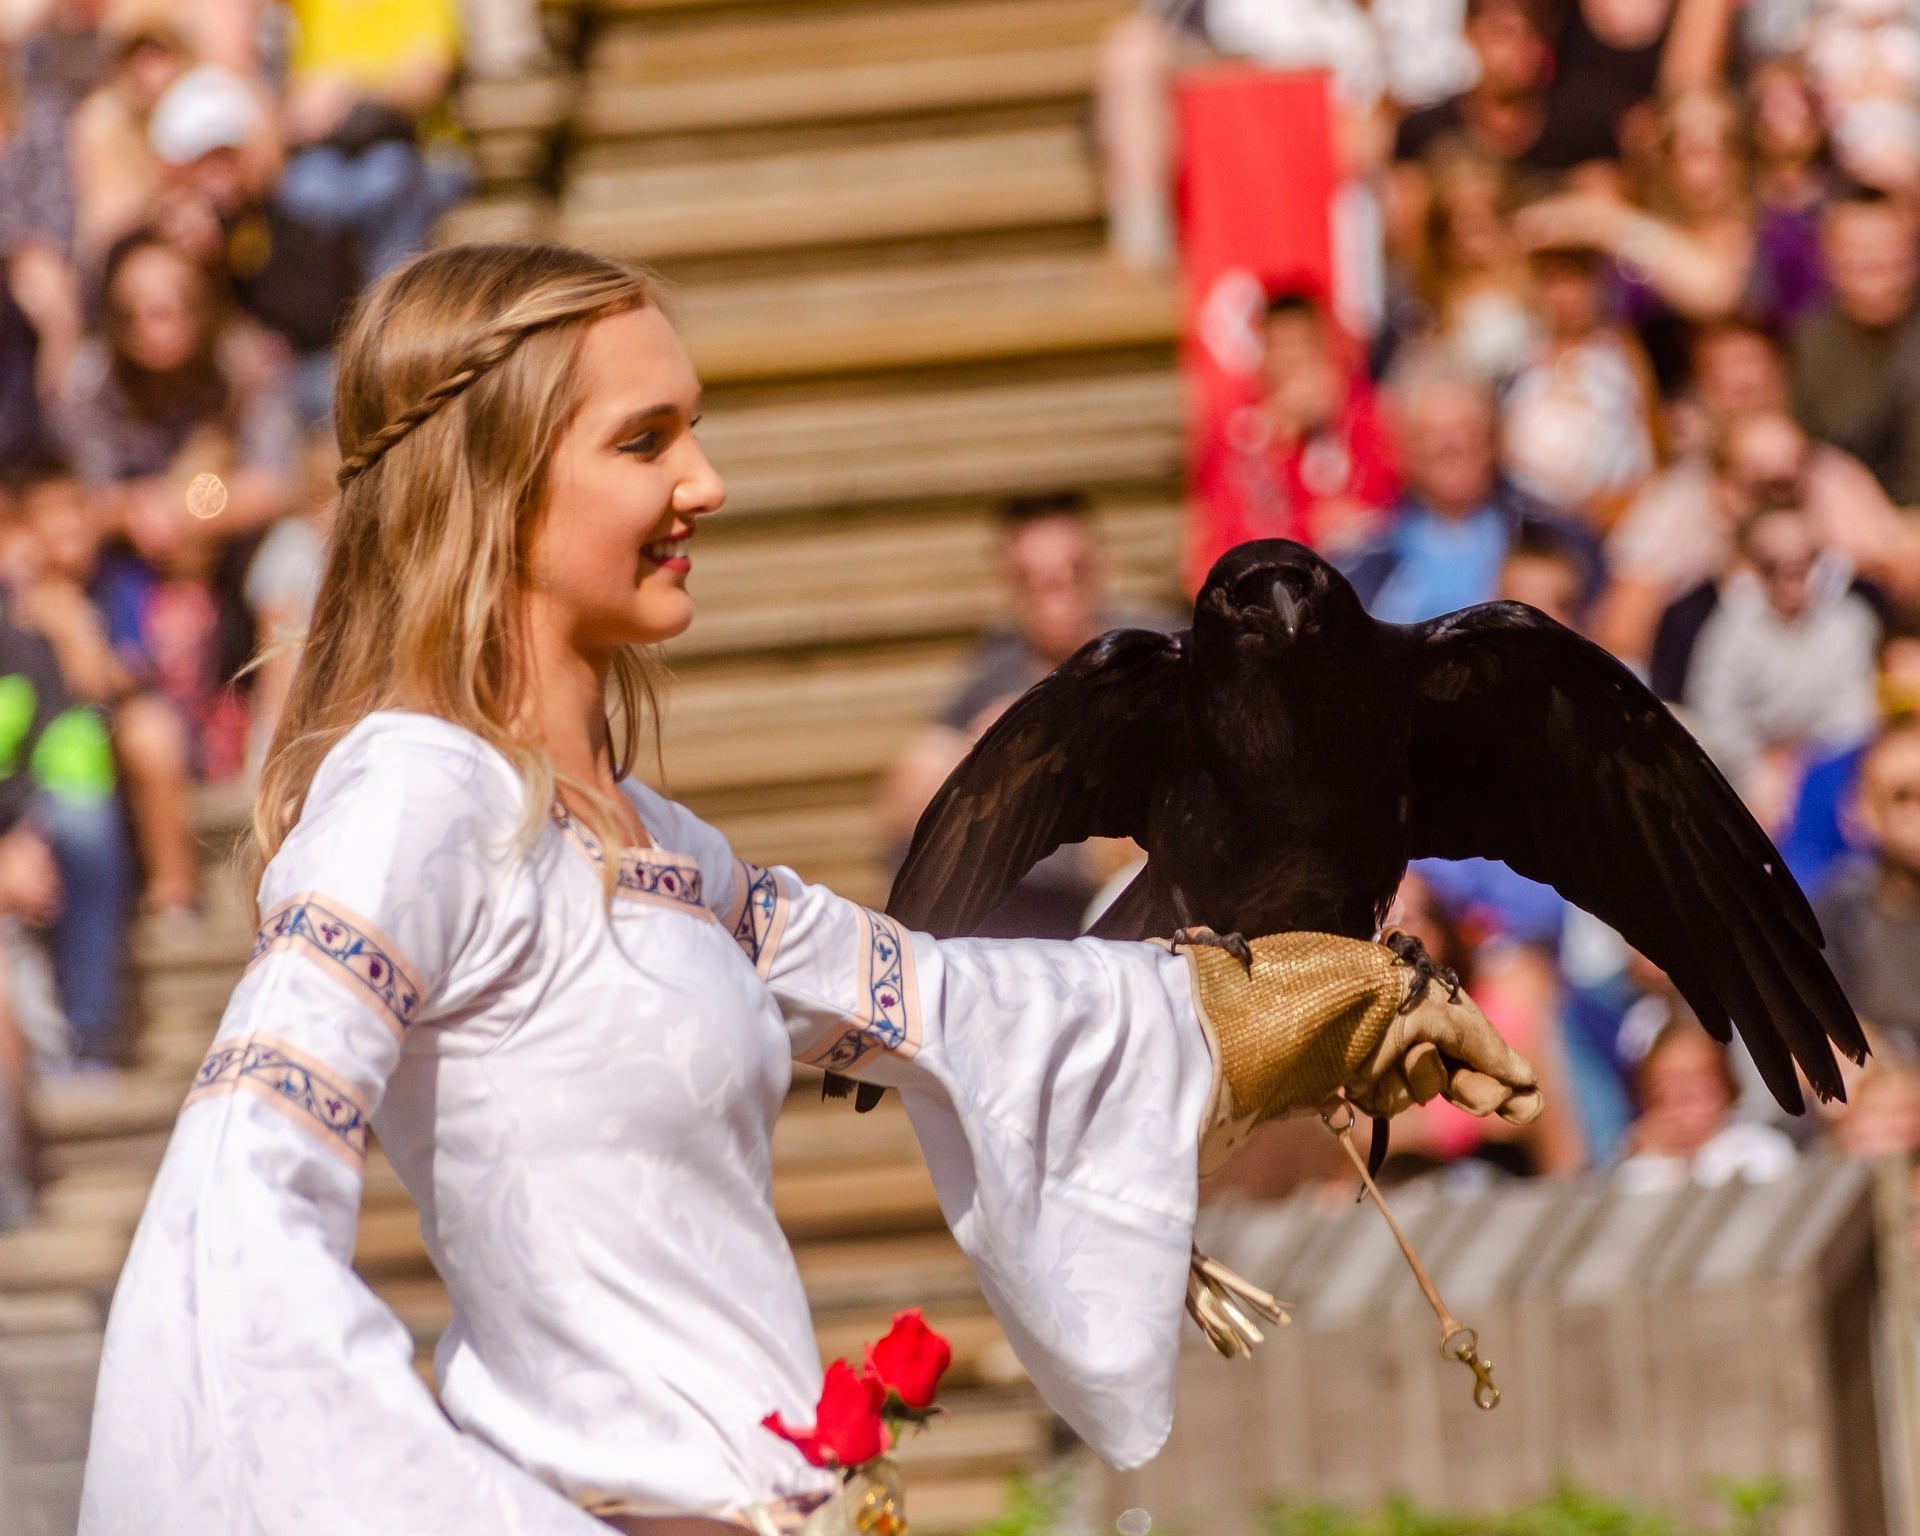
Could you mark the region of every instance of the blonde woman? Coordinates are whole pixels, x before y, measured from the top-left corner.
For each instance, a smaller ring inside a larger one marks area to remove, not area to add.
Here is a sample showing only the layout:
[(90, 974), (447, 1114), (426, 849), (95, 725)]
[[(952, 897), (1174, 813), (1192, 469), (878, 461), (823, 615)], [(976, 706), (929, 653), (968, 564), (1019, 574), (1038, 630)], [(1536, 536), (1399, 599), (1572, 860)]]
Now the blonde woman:
[[(838, 1479), (761, 1426), (768, 1413), (805, 1425), (822, 1381), (804, 1291), (770, 1203), (769, 1133), (796, 1058), (902, 1091), (949, 1218), (1011, 1340), (1046, 1397), (1106, 1457), (1127, 1464), (1152, 1456), (1167, 1430), (1199, 1168), (1262, 1117), (1321, 1105), (1337, 1087), (1371, 1113), (1440, 1092), (1523, 1117), (1537, 1101), (1526, 1066), (1442, 987), (1405, 1012), (1410, 975), (1381, 946), (1309, 936), (1255, 941), (1252, 971), (1221, 952), (1121, 943), (934, 942), (780, 869), (755, 868), (683, 809), (623, 776), (641, 746), (647, 647), (688, 627), (691, 550), (725, 492), (696, 439), (700, 385), (644, 277), (589, 256), (555, 248), (460, 247), (413, 261), (371, 291), (342, 346), (339, 398), (342, 493), (312, 627), (258, 792), (260, 938), (180, 1118), (126, 1266), (107, 1333), (81, 1526), (88, 1536), (293, 1532), (573, 1533), (784, 1527), (832, 1519)], [(435, 1357), (439, 1402), (412, 1372), (409, 1335), (349, 1269), (369, 1123), (413, 1196), (455, 1312)], [(1318, 979), (1318, 992), (1256, 1004), (1282, 961)]]

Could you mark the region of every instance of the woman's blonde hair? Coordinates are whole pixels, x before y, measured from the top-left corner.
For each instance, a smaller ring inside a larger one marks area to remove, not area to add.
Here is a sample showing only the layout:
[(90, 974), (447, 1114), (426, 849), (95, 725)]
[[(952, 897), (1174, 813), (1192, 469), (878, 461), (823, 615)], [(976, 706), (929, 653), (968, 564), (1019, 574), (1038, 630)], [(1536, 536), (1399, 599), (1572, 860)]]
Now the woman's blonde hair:
[[(311, 625), (261, 775), (253, 816), (255, 875), (296, 824), (315, 774), (330, 749), (371, 711), (397, 707), (430, 713), (471, 731), (509, 757), (527, 789), (523, 835), (531, 839), (563, 784), (582, 802), (588, 827), (607, 849), (618, 843), (611, 807), (589, 787), (559, 775), (528, 719), (530, 677), (523, 602), (531, 537), (546, 500), (549, 454), (579, 407), (577, 361), (584, 332), (597, 319), (658, 301), (649, 275), (577, 250), (548, 246), (471, 244), (424, 254), (382, 279), (360, 302), (339, 348), (335, 414), (341, 456), (339, 500)], [(652, 696), (650, 658), (637, 648), (617, 656), (610, 681), (615, 772), (625, 773), (640, 749)]]

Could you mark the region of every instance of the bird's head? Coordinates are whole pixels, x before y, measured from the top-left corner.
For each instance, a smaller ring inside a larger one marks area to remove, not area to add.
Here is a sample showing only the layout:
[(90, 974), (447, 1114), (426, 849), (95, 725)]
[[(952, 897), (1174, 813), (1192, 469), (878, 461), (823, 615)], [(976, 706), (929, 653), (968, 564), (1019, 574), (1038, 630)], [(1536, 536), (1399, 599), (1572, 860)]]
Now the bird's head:
[(1292, 646), (1344, 631), (1367, 616), (1350, 584), (1333, 566), (1306, 546), (1287, 540), (1259, 540), (1236, 545), (1215, 563), (1201, 590), (1195, 609), (1196, 641), (1204, 642), (1209, 636), (1234, 642), (1250, 638), (1261, 642), (1263, 649)]

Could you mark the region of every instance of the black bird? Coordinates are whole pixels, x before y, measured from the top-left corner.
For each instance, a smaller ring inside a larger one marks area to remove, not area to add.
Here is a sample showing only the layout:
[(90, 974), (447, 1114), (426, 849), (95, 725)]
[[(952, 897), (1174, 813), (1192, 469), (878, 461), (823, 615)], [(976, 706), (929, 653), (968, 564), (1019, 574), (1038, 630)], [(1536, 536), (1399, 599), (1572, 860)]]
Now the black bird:
[(1830, 1041), (1858, 1062), (1867, 1050), (1858, 1021), (1822, 957), (1823, 936), (1808, 902), (1771, 842), (1692, 736), (1632, 673), (1606, 652), (1527, 605), (1499, 601), (1408, 627), (1375, 621), (1336, 569), (1302, 545), (1277, 539), (1239, 545), (1212, 567), (1186, 633), (1116, 630), (1090, 643), (1008, 708), (955, 770), (922, 817), (887, 908), (912, 929), (964, 936), (1054, 847), (1094, 836), (1133, 837), (1149, 862), (1093, 931), (1114, 938), (1164, 937), (1197, 926), (1236, 936), (1307, 929), (1366, 939), (1378, 933), (1410, 858), (1497, 858), (1599, 917), (1667, 973), (1707, 1030), (1724, 1043), (1737, 1026), (1771, 1093), (1792, 1113), (1804, 1110), (1795, 1062), (1822, 1098), (1845, 1097)]

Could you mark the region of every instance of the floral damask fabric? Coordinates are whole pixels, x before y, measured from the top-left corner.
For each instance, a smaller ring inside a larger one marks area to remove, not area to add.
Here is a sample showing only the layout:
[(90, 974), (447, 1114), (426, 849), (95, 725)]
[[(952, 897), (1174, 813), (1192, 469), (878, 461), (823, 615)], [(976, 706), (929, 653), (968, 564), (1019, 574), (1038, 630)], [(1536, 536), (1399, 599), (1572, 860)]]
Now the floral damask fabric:
[[(795, 1060), (841, 1051), (858, 1074), (901, 1089), (946, 1211), (1014, 1345), (1048, 1399), (1106, 1456), (1127, 1464), (1151, 1455), (1166, 1433), (1195, 1195), (1196, 1137), (1210, 1072), (1182, 961), (1138, 944), (937, 943), (798, 878), (739, 860), (718, 833), (648, 789), (627, 789), (654, 847), (626, 852), (611, 906), (593, 848), (556, 820), (525, 850), (520, 785), (505, 760), (459, 729), (424, 716), (385, 712), (367, 719), (329, 757), (260, 892), (269, 919), (176, 1130), (116, 1297), (104, 1355), (82, 1524), (84, 1535), (483, 1530), (604, 1533), (582, 1510), (716, 1514), (810, 1500), (832, 1482), (760, 1425), (770, 1410), (799, 1423), (817, 1399), (822, 1376), (803, 1286), (772, 1209), (770, 1136)], [(435, 1357), (438, 1405), (413, 1372), (408, 1333), (349, 1270), (369, 1123), (413, 1198), (455, 1311)]]

